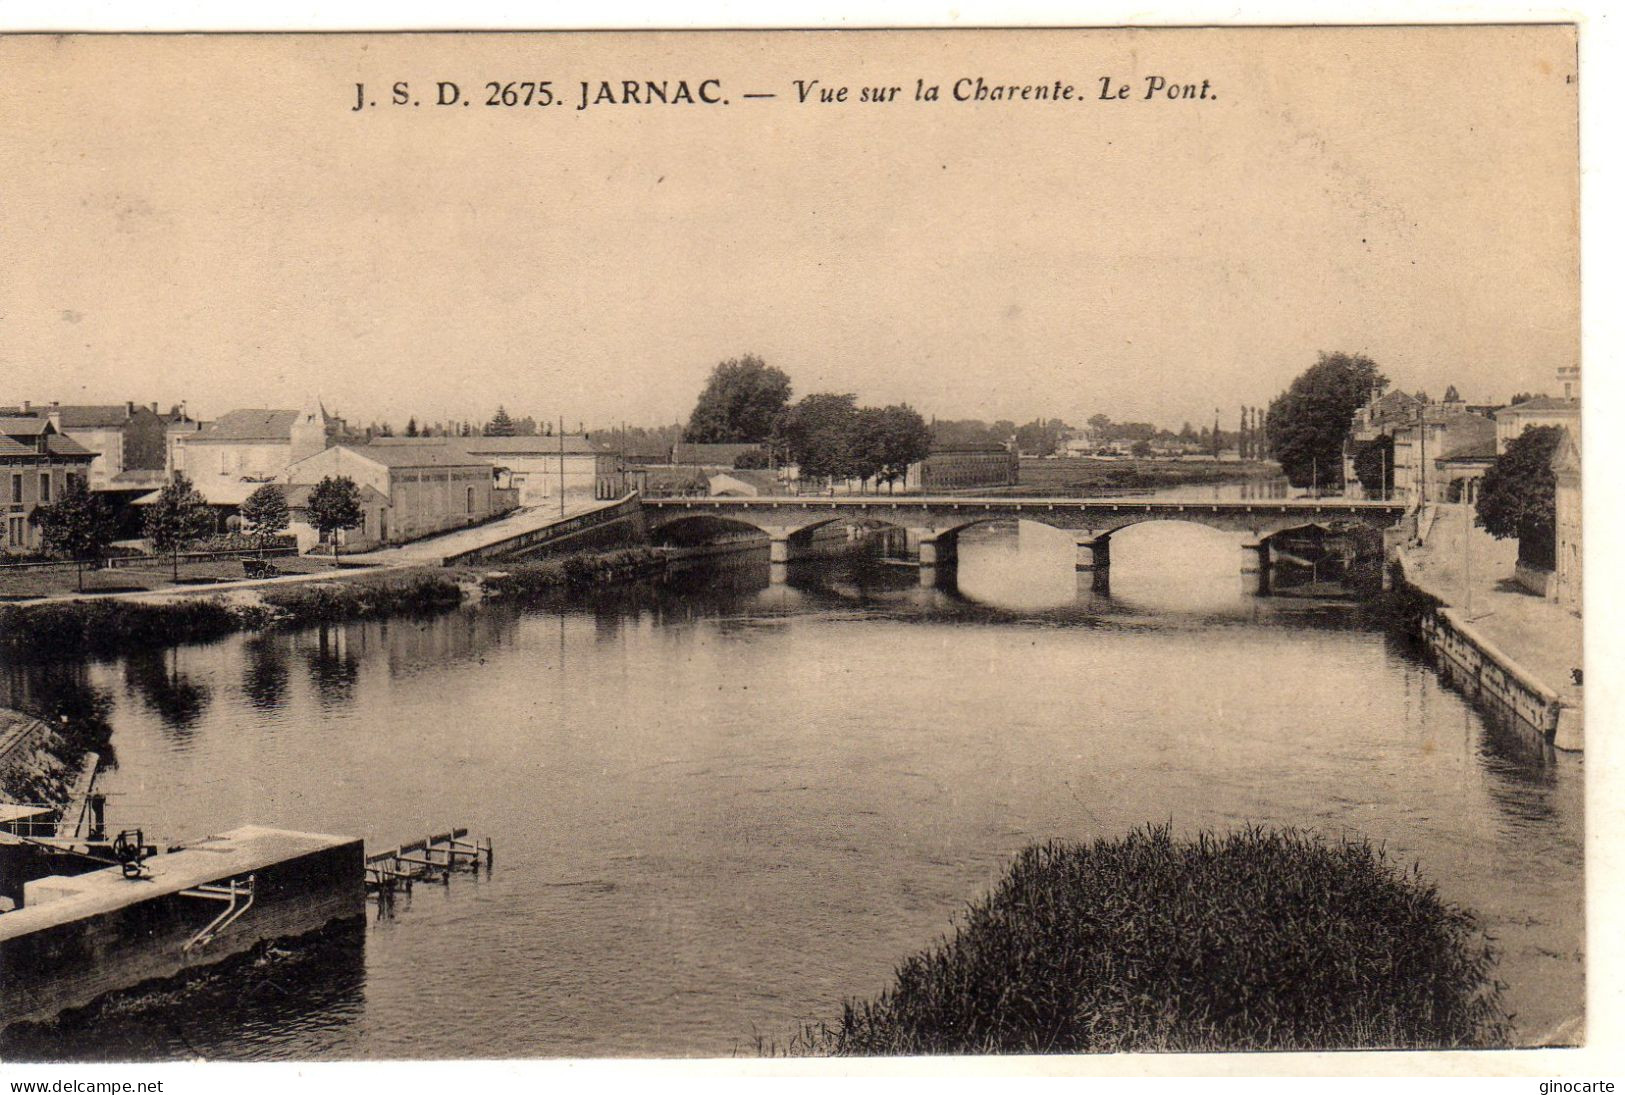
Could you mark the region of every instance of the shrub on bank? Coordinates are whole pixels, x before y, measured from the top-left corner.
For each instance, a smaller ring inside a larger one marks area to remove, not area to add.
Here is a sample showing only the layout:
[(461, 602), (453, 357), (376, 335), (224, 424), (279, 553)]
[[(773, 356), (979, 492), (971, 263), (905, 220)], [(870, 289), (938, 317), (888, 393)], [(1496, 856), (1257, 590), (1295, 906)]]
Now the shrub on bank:
[(454, 580), (440, 572), (415, 571), (381, 577), (361, 577), (341, 581), (300, 583), (264, 589), (260, 597), (284, 622), (296, 624), (342, 621), (396, 614), (421, 614), (455, 607), (461, 603), (462, 591)]
[(1366, 842), (1329, 844), (1301, 832), (1255, 829), (1176, 841), (1166, 825), (1087, 845), (1054, 842), (1025, 848), (991, 894), (972, 905), (953, 938), (908, 959), (898, 968), (894, 985), (872, 1001), (849, 1002), (838, 1025), (806, 1028), (787, 1047), (790, 1052), (850, 1054), (1031, 1053), (1498, 1046), (1512, 1036), (1492, 973), (1493, 953), (1470, 913), (1442, 901), (1416, 871), (1400, 871)]
[(558, 590), (627, 579), (648, 571), (660, 561), (659, 554), (647, 548), (634, 547), (605, 552), (581, 553), (544, 559), (533, 562), (504, 563), (501, 570), (481, 575), (480, 584), (486, 596), (494, 598), (522, 597)]
[(86, 654), (110, 654), (125, 650), (216, 639), (235, 631), (240, 626), (232, 608), (215, 598), (183, 598), (160, 604), (108, 599), (71, 601), (29, 606), (0, 606), (0, 646), (38, 657), (72, 657)]

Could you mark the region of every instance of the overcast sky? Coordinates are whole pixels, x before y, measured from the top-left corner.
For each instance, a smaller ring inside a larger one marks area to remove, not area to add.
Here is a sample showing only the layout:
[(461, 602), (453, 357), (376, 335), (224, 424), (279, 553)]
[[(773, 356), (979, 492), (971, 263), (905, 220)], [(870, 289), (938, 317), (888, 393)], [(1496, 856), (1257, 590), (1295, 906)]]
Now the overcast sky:
[[(1553, 370), (1578, 359), (1574, 49), (1569, 29), (593, 36), (9, 39), (0, 44), (0, 159), (7, 171), (0, 211), (0, 401), (185, 401), (208, 417), (237, 406), (297, 406), (313, 394), (354, 421), (488, 417), (500, 402), (517, 416), (645, 425), (684, 418), (717, 360), (751, 351), (791, 374), (797, 395), (834, 389), (944, 417), (1111, 417), (1233, 425), (1240, 403), (1264, 404), (1324, 349), (1367, 352), (1400, 386), (1488, 401), (1551, 385)], [(728, 105), (575, 108), (582, 80), (717, 78)], [(1081, 102), (952, 103), (954, 80), (981, 75), (988, 83), (1073, 84)], [(903, 87), (897, 104), (796, 104), (793, 80)], [(484, 107), (487, 80), (547, 80), (570, 102), (545, 109)], [(1141, 101), (1147, 75), (1210, 86), (1208, 101)], [(439, 79), (456, 81), (475, 106), (431, 107)], [(409, 80), (418, 108), (386, 105), (394, 81)], [(1099, 101), (1105, 75), (1132, 88), (1128, 101)], [(913, 103), (914, 79), (941, 86), (944, 102)], [(358, 80), (380, 106), (353, 113)]]

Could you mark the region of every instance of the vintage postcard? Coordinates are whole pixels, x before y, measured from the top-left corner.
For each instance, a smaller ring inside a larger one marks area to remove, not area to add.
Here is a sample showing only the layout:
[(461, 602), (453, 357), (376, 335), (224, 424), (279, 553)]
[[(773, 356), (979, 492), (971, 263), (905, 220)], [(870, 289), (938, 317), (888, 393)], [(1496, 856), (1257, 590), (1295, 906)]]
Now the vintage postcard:
[(1382, 27), (0, 35), (0, 239), (0, 985), (0, 1058), (11, 1062), (854, 1057), (1568, 1047), (1587, 1044), (1585, 696), (1578, 27), (1560, 24)]

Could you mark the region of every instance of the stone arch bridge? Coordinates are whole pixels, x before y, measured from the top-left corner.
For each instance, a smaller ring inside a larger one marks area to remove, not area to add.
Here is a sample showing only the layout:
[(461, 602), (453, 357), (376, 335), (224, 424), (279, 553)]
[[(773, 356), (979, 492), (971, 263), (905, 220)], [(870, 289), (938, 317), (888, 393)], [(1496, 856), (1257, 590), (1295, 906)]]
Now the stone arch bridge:
[(1378, 500), (1300, 499), (1196, 502), (1148, 498), (989, 498), (910, 496), (783, 496), (779, 497), (642, 499), (650, 534), (683, 521), (704, 517), (752, 527), (769, 537), (771, 562), (787, 564), (818, 528), (839, 521), (881, 522), (909, 530), (910, 543), (917, 542), (922, 569), (955, 562), (959, 533), (976, 524), (1011, 519), (1035, 522), (1073, 533), (1077, 547), (1076, 569), (1093, 573), (1095, 588), (1107, 588), (1111, 536), (1125, 527), (1148, 521), (1182, 521), (1246, 535), (1242, 570), (1259, 573), (1261, 588), (1268, 584), (1272, 538), (1285, 531), (1316, 527), (1330, 531), (1354, 523), (1381, 530), (1394, 526), (1405, 513), (1404, 503)]

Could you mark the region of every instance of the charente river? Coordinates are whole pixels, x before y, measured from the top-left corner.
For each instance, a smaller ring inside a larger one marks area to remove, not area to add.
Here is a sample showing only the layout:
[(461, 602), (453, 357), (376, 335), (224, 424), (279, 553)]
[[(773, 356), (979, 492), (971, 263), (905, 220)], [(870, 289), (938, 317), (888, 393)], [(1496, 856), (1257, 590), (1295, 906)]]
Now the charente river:
[[(12, 1058), (598, 1057), (754, 1054), (756, 1036), (781, 1042), (802, 1021), (838, 1018), (843, 998), (878, 993), (901, 958), (934, 942), (1025, 843), (1054, 838), (1087, 840), (1170, 819), (1179, 831), (1271, 823), (1371, 839), (1404, 865), (1418, 861), (1446, 898), (1476, 910), (1501, 949), (1500, 976), (1522, 1040), (1577, 1039), (1583, 1010), (1583, 764), (1473, 710), (1396, 638), (1365, 622), (1355, 605), (1248, 596), (1236, 538), (1191, 525), (1146, 524), (1116, 534), (1110, 598), (1079, 592), (1070, 537), (1028, 525), (967, 531), (954, 584), (923, 589), (916, 571), (860, 559), (795, 565), (788, 585), (770, 585), (765, 552), (712, 561), (660, 580), (547, 606), (473, 605), (440, 616), (267, 633), (68, 668), (111, 700), (118, 768), (103, 777), (112, 825), (175, 841), (248, 823), (359, 835), (379, 849), (458, 823), (495, 840), (494, 871), (417, 890), (364, 928), (222, 970), (180, 989), (134, 991), (90, 1017), (10, 1036)], [(12, 694), (31, 687), (30, 670), (12, 665), (3, 674)]]

